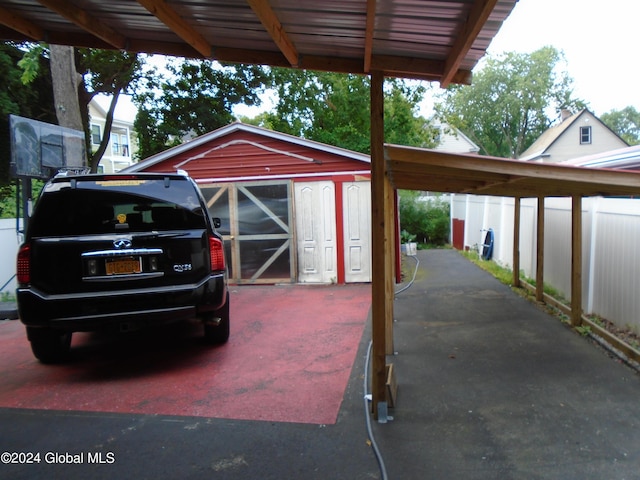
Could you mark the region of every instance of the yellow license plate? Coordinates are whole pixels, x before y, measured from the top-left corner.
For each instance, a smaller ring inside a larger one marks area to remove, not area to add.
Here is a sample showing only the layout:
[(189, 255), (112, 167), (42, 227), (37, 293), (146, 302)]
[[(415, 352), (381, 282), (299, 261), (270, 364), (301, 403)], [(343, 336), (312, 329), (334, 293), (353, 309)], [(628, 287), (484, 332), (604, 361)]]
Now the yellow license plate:
[(132, 274), (141, 273), (142, 271), (141, 258), (127, 258), (126, 259), (108, 260), (106, 262), (106, 275), (115, 275)]

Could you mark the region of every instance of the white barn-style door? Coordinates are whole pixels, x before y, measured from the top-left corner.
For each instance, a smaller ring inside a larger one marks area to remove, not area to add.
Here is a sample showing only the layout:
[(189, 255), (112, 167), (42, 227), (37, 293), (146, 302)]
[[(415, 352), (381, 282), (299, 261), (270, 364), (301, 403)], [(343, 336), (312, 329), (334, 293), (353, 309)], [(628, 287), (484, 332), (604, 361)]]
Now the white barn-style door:
[(370, 182), (366, 181), (343, 183), (343, 209), (345, 280), (346, 283), (371, 282), (371, 191)]
[(335, 189), (334, 183), (330, 181), (295, 183), (295, 215), (298, 258), (298, 283), (337, 283), (337, 277)]

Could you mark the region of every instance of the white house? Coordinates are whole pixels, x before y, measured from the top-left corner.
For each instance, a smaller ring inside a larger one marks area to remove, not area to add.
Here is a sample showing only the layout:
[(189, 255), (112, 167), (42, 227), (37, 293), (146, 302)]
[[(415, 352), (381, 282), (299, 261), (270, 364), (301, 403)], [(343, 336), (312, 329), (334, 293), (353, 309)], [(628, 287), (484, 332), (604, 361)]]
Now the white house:
[(563, 112), (562, 121), (547, 130), (525, 151), (520, 155), (519, 159), (525, 161), (534, 161), (554, 163), (564, 162), (579, 157), (601, 153), (621, 148), (628, 147), (627, 143), (587, 109), (571, 115), (567, 112)]
[(440, 131), (437, 138), (438, 144), (434, 149), (440, 151), (450, 153), (473, 154), (477, 154), (480, 150), (478, 146), (462, 132), (456, 128), (446, 124), (436, 123), (434, 126)]
[[(133, 157), (135, 146), (133, 135), (133, 120), (134, 118), (132, 114), (124, 114), (116, 109), (112, 125), (109, 144), (101, 160), (99, 167), (99, 172), (104, 173), (114, 173), (132, 165), (134, 162)], [(89, 110), (93, 149), (97, 149), (103, 137), (106, 120), (106, 109), (103, 101), (99, 101), (94, 98), (89, 105)]]

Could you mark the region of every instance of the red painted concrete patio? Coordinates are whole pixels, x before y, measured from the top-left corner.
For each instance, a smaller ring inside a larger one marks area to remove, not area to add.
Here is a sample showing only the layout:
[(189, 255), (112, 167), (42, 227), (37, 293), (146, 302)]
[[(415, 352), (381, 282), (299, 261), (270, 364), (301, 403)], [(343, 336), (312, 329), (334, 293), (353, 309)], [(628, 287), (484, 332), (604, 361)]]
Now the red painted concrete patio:
[(325, 424), (335, 423), (369, 311), (371, 298), (370, 285), (314, 286), (287, 286), (231, 287), (231, 338), (225, 346), (211, 347), (202, 343), (200, 324), (176, 324), (159, 330), (141, 331), (119, 336), (83, 333), (74, 334), (71, 363), (51, 366), (41, 364), (32, 356), (23, 325), (18, 321), (0, 322), (0, 407), (73, 411), (197, 416), (218, 418)]

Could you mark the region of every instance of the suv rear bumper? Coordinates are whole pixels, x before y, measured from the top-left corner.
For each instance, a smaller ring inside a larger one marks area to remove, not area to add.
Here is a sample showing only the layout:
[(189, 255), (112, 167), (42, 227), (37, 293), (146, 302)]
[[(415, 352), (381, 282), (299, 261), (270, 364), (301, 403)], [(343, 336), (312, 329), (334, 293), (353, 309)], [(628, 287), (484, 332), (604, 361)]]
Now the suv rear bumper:
[(20, 320), (26, 325), (32, 327), (45, 327), (68, 331), (93, 331), (114, 327), (120, 329), (125, 325), (145, 326), (184, 320), (214, 311), (224, 306), (227, 291), (225, 273), (218, 273), (210, 276), (198, 284), (178, 285), (157, 288), (54, 295), (49, 295), (29, 287), (22, 287), (17, 289), (18, 311)]

